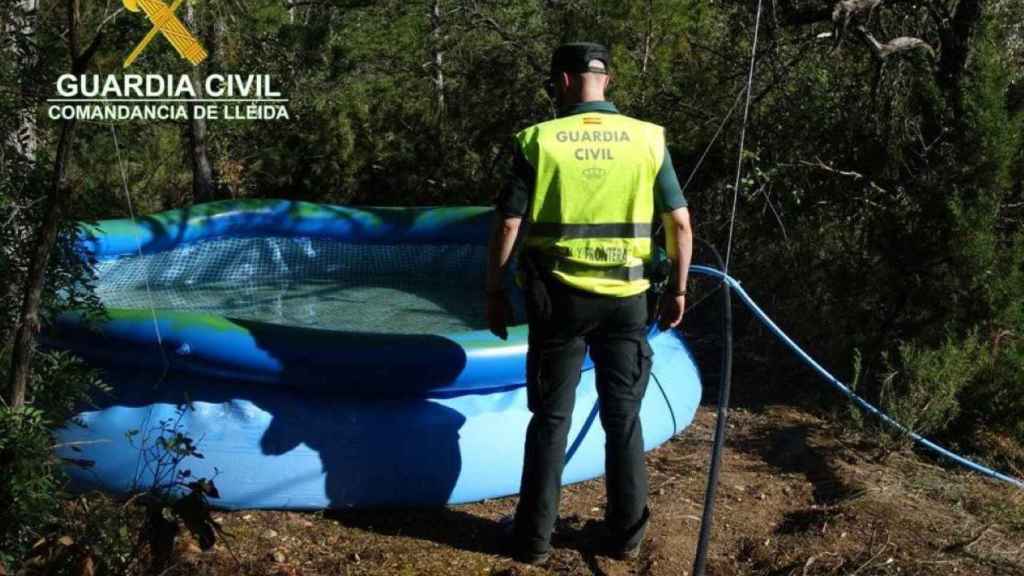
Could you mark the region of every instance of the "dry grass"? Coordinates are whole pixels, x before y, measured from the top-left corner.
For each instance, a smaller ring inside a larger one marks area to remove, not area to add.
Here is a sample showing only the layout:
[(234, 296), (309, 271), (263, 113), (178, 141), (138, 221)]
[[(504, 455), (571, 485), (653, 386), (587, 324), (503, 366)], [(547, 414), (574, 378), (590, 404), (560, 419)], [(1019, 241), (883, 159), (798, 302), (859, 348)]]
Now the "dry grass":
[[(1024, 574), (1024, 492), (926, 462), (906, 452), (878, 461), (864, 445), (852, 444), (824, 421), (790, 407), (770, 406), (754, 412), (734, 409), (720, 487), (709, 573), (720, 575)], [(199, 552), (192, 542), (181, 542), (177, 574), (328, 575), (525, 575), (529, 574), (686, 576), (691, 570), (714, 417), (713, 408), (702, 408), (693, 426), (648, 456), (651, 483), (652, 527), (639, 560), (618, 562), (602, 556), (595, 547), (603, 509), (603, 484), (600, 479), (565, 488), (553, 559), (540, 568), (517, 564), (502, 554), (497, 520), (514, 510), (515, 497), (441, 509), (352, 511), (311, 514), (283, 512), (242, 512), (217, 514), (230, 537), (208, 552)]]

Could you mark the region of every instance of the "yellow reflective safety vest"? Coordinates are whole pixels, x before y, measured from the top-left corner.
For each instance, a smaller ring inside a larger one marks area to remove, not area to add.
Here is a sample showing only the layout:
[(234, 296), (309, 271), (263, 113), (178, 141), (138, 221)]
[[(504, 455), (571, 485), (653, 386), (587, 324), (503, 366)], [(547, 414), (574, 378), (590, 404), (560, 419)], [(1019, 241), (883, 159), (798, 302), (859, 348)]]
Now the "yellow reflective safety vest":
[(539, 256), (540, 263), (565, 284), (594, 293), (622, 297), (638, 294), (648, 289), (650, 283), (644, 276), (644, 264), (650, 260), (652, 224), (654, 217), (654, 184), (664, 156), (665, 144), (663, 127), (618, 114), (581, 113), (539, 123), (516, 134), (516, 140), (535, 171), (536, 177), (525, 244), (526, 249)]

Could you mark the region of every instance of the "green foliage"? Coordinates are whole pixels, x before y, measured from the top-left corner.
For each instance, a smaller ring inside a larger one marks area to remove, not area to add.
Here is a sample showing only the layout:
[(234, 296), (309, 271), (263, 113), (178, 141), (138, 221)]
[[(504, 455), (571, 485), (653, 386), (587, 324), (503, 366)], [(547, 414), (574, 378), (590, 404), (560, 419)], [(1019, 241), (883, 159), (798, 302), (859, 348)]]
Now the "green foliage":
[(885, 354), (885, 365), (888, 373), (884, 375), (881, 391), (882, 408), (910, 431), (925, 435), (945, 429), (957, 416), (960, 410), (959, 399), (962, 391), (989, 365), (984, 348), (976, 334), (972, 333), (963, 338), (948, 337), (942, 344), (934, 348), (924, 348), (911, 343), (902, 343), (893, 355)]
[(138, 511), (99, 494), (92, 494), (68, 500), (62, 503), (57, 521), (48, 533), (34, 543), (31, 550), (23, 560), (14, 564), (20, 574), (48, 574), (56, 576), (80, 576), (84, 574), (99, 574), (112, 576), (142, 573), (143, 561), (137, 553), (137, 540), (131, 527), (140, 523)]
[(1024, 370), (1024, 344), (1019, 335), (1001, 333), (995, 358), (975, 380), (972, 387), (966, 391), (963, 404), (971, 419), (995, 432), (1002, 432), (1012, 436), (1019, 444), (1024, 445), (1024, 419), (1020, 418), (1024, 410), (1024, 381), (1020, 377)]
[[(951, 91), (919, 57), (887, 61), (872, 94), (874, 62), (866, 52), (854, 49), (828, 55), (812, 50), (797, 54), (799, 43), (792, 41), (777, 46), (778, 59), (794, 58), (783, 83), (754, 109), (754, 141), (762, 144), (748, 170), (755, 175), (743, 185), (733, 253), (737, 255), (734, 269), (754, 295), (771, 295), (770, 313), (828, 366), (851, 366), (850, 355), (858, 351), (845, 380), (855, 380), (859, 394), (882, 404), (916, 431), (950, 439), (967, 438), (979, 430), (1017, 430), (1024, 413), (994, 408), (1000, 397), (995, 381), (1013, 393), (1024, 378), (1007, 347), (1024, 329), (1021, 316), (1024, 254), (1015, 240), (1023, 220), (1011, 207), (1020, 201), (1021, 116), (1007, 105), (1011, 79), (1003, 51), (1004, 31), (983, 18), (971, 39), (971, 51), (959, 84)], [(887, 35), (926, 36), (930, 23), (915, 7), (893, 7), (885, 12)], [(773, 359), (772, 369), (784, 381), (793, 364)], [(696, 209), (722, 202), (713, 196), (691, 199)], [(1001, 351), (995, 354), (995, 335), (1006, 333)], [(740, 340), (740, 364), (758, 362), (741, 354), (746, 343)], [(768, 83), (777, 71), (761, 71)], [(712, 222), (710, 228), (724, 229), (726, 223)]]
[(59, 486), (55, 460), (52, 455), (52, 442), (48, 422), (44, 413), (31, 405), (17, 408), (0, 407), (0, 461), (4, 462), (4, 473), (0, 477), (0, 550), (8, 557), (0, 559), (9, 564), (15, 559), (20, 558), (56, 518), (59, 511)]
[[(143, 469), (155, 473), (155, 485), (142, 488), (132, 500), (137, 506), (120, 503), (98, 494), (69, 499), (62, 488), (61, 464), (89, 467), (95, 463), (85, 459), (60, 461), (54, 456), (52, 430), (69, 416), (71, 403), (67, 398), (50, 398), (64, 394), (83, 402), (95, 376), (72, 357), (63, 353), (37, 354), (42, 360), (35, 370), (36, 377), (48, 379), (48, 386), (35, 389), (36, 398), (48, 400), (15, 409), (0, 407), (0, 458), (5, 464), (5, 473), (0, 479), (0, 562), (10, 567), (41, 566), (50, 574), (71, 573), (85, 561), (104, 574), (137, 574), (146, 560), (151, 567), (167, 565), (179, 524), (190, 531), (205, 550), (213, 545), (221, 532), (211, 518), (209, 498), (219, 496), (214, 480), (194, 477), (186, 465), (190, 460), (203, 457), (194, 439), (183, 429), (180, 419), (163, 421), (147, 434), (135, 434), (129, 439), (137, 445), (143, 458)], [(189, 409), (182, 406), (180, 416)], [(146, 547), (149, 555), (140, 555)]]
[(110, 387), (101, 380), (97, 371), (82, 363), (78, 358), (67, 352), (57, 350), (37, 353), (34, 358), (31, 390), (33, 398), (33, 406), (46, 415), (50, 427), (59, 426), (74, 414), (76, 409), (89, 402), (93, 395), (100, 393), (110, 393)]
[(113, 575), (125, 575), (141, 573), (141, 560), (139, 556), (137, 526), (141, 526), (143, 518), (139, 509), (102, 494), (88, 494), (71, 499), (64, 504), (59, 530), (55, 534), (68, 536), (76, 547), (76, 558), (66, 558), (61, 564), (64, 569), (79, 566), (82, 558), (90, 558), (96, 574)]
[[(22, 559), (35, 541), (51, 532), (55, 525), (63, 524), (63, 475), (60, 468), (61, 463), (53, 454), (54, 439), (51, 431), (62, 424), (74, 413), (74, 408), (88, 401), (91, 393), (107, 389), (97, 378), (96, 372), (68, 353), (59, 351), (38, 352), (33, 356), (32, 378), (29, 385), (31, 403), (17, 408), (0, 407), (0, 460), (6, 464), (0, 481), (0, 547), (9, 557), (0, 559), (9, 565), (17, 566), (16, 560)], [(7, 354), (0, 355), (0, 382), (7, 383)], [(90, 466), (90, 462), (82, 460), (77, 465)]]

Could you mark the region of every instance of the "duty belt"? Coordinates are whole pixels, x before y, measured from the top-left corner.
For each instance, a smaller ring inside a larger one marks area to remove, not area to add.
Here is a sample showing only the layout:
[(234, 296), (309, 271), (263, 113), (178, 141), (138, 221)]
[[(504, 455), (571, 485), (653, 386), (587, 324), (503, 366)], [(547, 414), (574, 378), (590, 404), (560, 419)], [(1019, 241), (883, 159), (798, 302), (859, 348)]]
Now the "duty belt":
[(543, 254), (538, 254), (537, 260), (546, 270), (561, 272), (574, 276), (583, 277), (599, 277), (631, 282), (644, 278), (644, 267), (642, 263), (630, 266), (622, 265), (602, 266), (587, 264)]

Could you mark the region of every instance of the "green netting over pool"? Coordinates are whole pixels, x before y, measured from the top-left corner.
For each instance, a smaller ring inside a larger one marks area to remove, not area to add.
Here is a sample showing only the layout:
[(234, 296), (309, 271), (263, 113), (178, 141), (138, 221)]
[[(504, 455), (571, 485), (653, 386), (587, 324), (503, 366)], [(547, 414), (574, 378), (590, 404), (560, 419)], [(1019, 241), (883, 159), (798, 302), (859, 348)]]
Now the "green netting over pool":
[(349, 331), (409, 334), (446, 333), (480, 329), (486, 327), (483, 292), (486, 247), (471, 244), (395, 245), (384, 244), (362, 245), (331, 239), (307, 237), (213, 238), (148, 255), (128, 254), (98, 263), (98, 294), (107, 307), (125, 309), (166, 309), (205, 313), (239, 319)]

